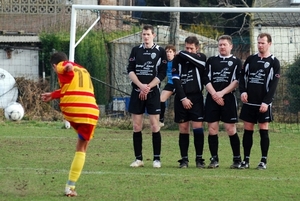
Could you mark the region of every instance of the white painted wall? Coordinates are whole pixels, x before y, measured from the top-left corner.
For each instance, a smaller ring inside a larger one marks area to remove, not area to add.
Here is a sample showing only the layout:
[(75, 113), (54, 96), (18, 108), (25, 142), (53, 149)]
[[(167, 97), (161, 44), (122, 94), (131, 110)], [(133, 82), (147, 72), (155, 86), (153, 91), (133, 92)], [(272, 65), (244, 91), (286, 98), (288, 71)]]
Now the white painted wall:
[(254, 37), (252, 41), (255, 43), (255, 47), (256, 47), (255, 51), (257, 51), (257, 35), (261, 32), (266, 32), (272, 35), (272, 40), (271, 53), (277, 57), (282, 64), (287, 63), (292, 63), (294, 60), (295, 56), (299, 54), (300, 52), (300, 28), (294, 27), (261, 27), (261, 30), (255, 29), (253, 38)]
[(7, 56), (6, 52), (2, 49), (0, 49), (0, 58), (1, 68), (5, 69), (7, 71), (14, 77), (24, 77), (27, 79), (29, 79), (37, 81), (39, 78), (38, 65), (39, 67), (38, 55), (38, 51), (36, 50), (31, 50), (15, 49), (12, 53), (12, 55), (10, 59), (7, 58)]
[(74, 4), (90, 5), (97, 5), (98, 3), (98, 1), (96, 0), (74, 0), (73, 3)]

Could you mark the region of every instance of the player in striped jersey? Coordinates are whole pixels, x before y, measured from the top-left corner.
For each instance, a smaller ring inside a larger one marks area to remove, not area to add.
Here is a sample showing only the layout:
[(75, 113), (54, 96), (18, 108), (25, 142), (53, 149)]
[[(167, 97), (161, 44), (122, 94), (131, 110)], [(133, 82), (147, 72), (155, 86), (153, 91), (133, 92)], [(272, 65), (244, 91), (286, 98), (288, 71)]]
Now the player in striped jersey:
[(66, 54), (62, 52), (52, 54), (50, 61), (51, 64), (58, 77), (58, 81), (61, 88), (50, 93), (46, 93), (42, 94), (42, 100), (47, 102), (53, 99), (60, 99), (60, 108), (63, 114), (64, 118), (68, 121), (78, 134), (78, 138), (76, 147), (76, 151), (69, 173), (69, 178), (66, 184), (65, 191), (65, 196), (77, 196), (75, 189), (75, 184), (81, 174), (85, 161), (87, 149), (90, 139), (92, 139), (99, 115), (99, 110), (94, 95), (94, 90), (89, 73), (85, 68), (75, 63), (68, 61), (68, 58)]

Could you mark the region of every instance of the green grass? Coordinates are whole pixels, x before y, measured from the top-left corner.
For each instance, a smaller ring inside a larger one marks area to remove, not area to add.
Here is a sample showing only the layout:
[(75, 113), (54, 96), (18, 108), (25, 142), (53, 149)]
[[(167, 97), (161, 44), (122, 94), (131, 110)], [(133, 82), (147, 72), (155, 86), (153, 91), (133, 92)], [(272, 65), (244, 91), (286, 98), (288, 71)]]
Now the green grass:
[[(224, 133), (220, 133), (219, 146), (220, 167), (216, 169), (199, 169), (195, 168), (194, 158), (195, 154), (192, 139), (190, 137), (190, 167), (186, 169), (179, 169), (177, 161), (180, 157), (178, 143), (178, 131), (162, 130), (162, 168), (158, 169), (152, 168), (152, 153), (151, 136), (148, 130), (143, 131), (143, 150), (145, 167), (136, 169), (128, 167), (134, 158), (132, 144), (132, 131), (128, 130), (110, 129), (97, 128), (94, 137), (89, 146), (85, 165), (81, 176), (76, 185), (78, 197), (72, 198), (63, 197), (64, 186), (67, 179), (70, 165), (74, 155), (77, 136), (73, 130), (61, 129), (62, 123), (42, 122), (0, 122), (0, 200), (29, 200), (45, 200), (45, 201), (70, 199), (79, 200), (129, 201), (134, 200), (150, 201), (161, 200), (165, 201), (184, 200), (241, 200), (245, 201), (249, 200), (300, 200), (299, 146), (300, 134), (292, 129), (283, 131), (271, 130), (270, 135), (271, 143), (267, 170), (263, 171), (256, 170), (255, 168), (260, 159), (259, 134), (255, 133), (251, 157), (251, 167), (247, 170), (235, 170), (229, 169), (232, 158), (231, 150), (228, 137)], [(206, 130), (204, 156), (208, 164), (209, 154), (207, 139), (207, 132)]]

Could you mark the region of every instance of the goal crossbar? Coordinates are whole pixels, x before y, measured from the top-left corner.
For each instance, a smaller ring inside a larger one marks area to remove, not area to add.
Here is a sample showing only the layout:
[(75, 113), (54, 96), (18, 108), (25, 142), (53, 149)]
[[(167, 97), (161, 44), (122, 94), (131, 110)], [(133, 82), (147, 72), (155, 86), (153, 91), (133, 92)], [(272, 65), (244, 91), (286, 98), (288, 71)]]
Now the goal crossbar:
[(93, 5), (78, 5), (74, 4), (73, 6), (72, 4), (72, 13), (74, 8), (74, 10), (108, 10), (129, 11), (135, 11), (156, 12), (215, 12), (220, 13), (224, 12), (231, 13), (235, 13), (256, 12), (300, 12), (300, 11), (299, 7), (295, 8), (281, 7), (162, 7), (140, 6), (115, 6)]
[(133, 11), (156, 12), (200, 12), (211, 13), (209, 12), (220, 13), (256, 13), (254, 12), (263, 13), (286, 13), (284, 12), (291, 13), (300, 13), (299, 7), (295, 8), (279, 7), (220, 7), (163, 7), (139, 6), (115, 6), (93, 5), (79, 5), (76, 4), (72, 5), (71, 18), (70, 35), (69, 58), (72, 61), (74, 61), (75, 49), (80, 42), (88, 33), (92, 28), (100, 19), (99, 15), (97, 20), (93, 23), (91, 27), (87, 30), (76, 44), (76, 20), (77, 10), (104, 10), (125, 11)]

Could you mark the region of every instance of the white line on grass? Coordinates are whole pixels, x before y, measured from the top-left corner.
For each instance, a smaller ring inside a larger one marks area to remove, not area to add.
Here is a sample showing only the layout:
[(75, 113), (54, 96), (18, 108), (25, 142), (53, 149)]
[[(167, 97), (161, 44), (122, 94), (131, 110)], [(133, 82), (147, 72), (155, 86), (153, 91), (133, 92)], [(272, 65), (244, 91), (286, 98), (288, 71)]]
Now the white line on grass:
[[(155, 176), (176, 177), (185, 177), (185, 178), (189, 176), (195, 177), (195, 175), (179, 174), (159, 173), (148, 173), (128, 172), (121, 172), (101, 171), (82, 171), (82, 174), (101, 175), (130, 175), (151, 176)], [(216, 178), (214, 179), (223, 178), (239, 179), (250, 180), (256, 180), (283, 181), (300, 181), (300, 178), (296, 177), (264, 177), (258, 176), (260, 177), (251, 176), (247, 176), (227, 175), (223, 175), (225, 176), (219, 175), (199, 175), (199, 177), (206, 178)], [(55, 170), (40, 168), (21, 168), (7, 167), (5, 168), (0, 168), (0, 174), (4, 174), (6, 171), (4, 170), (12, 170), (16, 171), (20, 170), (23, 172), (25, 171), (29, 172), (34, 171), (35, 174), (45, 172), (50, 172), (53, 174), (65, 174), (69, 172), (70, 171), (62, 169), (60, 170)]]
[(66, 136), (67, 137), (42, 137), (38, 136), (40, 137), (34, 136), (3, 136), (0, 138), (4, 138), (19, 139), (24, 139), (22, 138), (31, 139), (58, 139), (71, 138)]
[[(70, 137), (69, 136), (61, 137), (48, 137), (44, 136), (46, 137), (36, 136), (1, 136), (1, 138), (19, 139), (25, 139), (23, 138), (30, 139), (67, 139), (65, 138), (70, 139)], [(113, 138), (115, 139), (109, 138), (99, 138), (95, 137), (91, 140), (107, 140), (122, 141), (133, 140), (130, 138), (131, 139), (127, 139)], [(146, 139), (145, 139), (146, 141), (148, 140)], [(76, 136), (75, 137), (76, 139)]]

